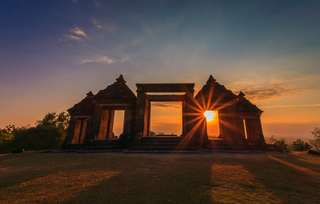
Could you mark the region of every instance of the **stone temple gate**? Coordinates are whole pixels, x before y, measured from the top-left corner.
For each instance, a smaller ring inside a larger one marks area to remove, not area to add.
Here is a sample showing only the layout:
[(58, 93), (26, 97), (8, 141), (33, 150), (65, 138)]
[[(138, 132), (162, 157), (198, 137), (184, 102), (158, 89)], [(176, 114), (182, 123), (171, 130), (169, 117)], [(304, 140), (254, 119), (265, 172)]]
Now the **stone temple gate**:
[[(185, 122), (188, 121), (187, 114), (190, 110), (187, 109), (191, 106), (191, 100), (193, 97), (194, 88), (194, 84), (188, 84), (182, 83), (184, 84), (137, 84), (137, 94), (138, 92), (137, 101), (136, 123), (137, 133), (137, 138), (145, 137), (150, 135), (150, 114), (151, 102), (155, 101), (162, 102), (174, 101), (178, 101), (182, 102), (182, 136), (188, 132), (190, 128)], [(169, 93), (181, 93), (183, 94), (175, 95)]]
[[(237, 95), (220, 84), (211, 76), (206, 83), (194, 97), (194, 83), (137, 83), (137, 95), (135, 95), (127, 85), (121, 74), (114, 83), (101, 90), (96, 94), (89, 92), (85, 98), (68, 110), (71, 117), (67, 136), (65, 142), (65, 148), (84, 148), (143, 149), (153, 150), (164, 149), (219, 149), (223, 148), (240, 149), (260, 149), (265, 147), (265, 143), (260, 118), (262, 111), (248, 100), (242, 92)], [(182, 135), (150, 135), (150, 122), (151, 102), (171, 102), (173, 101), (182, 103)], [(203, 112), (207, 111), (215, 111), (219, 119), (217, 122), (219, 130), (219, 134), (213, 138), (208, 135), (208, 123)], [(115, 116), (118, 111), (123, 111), (123, 124), (122, 133), (116, 135), (114, 129), (114, 125)]]

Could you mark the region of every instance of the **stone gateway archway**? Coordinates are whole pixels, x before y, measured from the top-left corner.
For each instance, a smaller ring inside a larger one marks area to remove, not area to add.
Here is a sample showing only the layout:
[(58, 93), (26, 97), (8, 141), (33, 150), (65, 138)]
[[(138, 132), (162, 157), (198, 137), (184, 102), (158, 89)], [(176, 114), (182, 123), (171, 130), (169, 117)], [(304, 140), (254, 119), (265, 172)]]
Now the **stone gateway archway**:
[[(136, 131), (137, 139), (144, 137), (150, 136), (149, 131), (150, 133), (150, 120), (151, 102), (168, 102), (177, 101), (182, 102), (182, 138), (189, 131), (190, 127), (186, 122), (188, 121), (188, 114), (190, 105), (193, 98), (194, 88), (194, 84), (190, 83), (186, 84), (137, 84), (137, 89), (138, 97), (137, 95), (136, 122)], [(178, 95), (172, 93), (183, 93)]]
[[(256, 148), (260, 149), (264, 147), (265, 143), (260, 119), (262, 111), (248, 100), (242, 92), (237, 95), (219, 83), (211, 76), (206, 83), (194, 97), (194, 83), (137, 83), (137, 97), (134, 93), (127, 85), (122, 75), (119, 76), (113, 84), (95, 94), (89, 92), (85, 98), (68, 110), (71, 117), (65, 144), (66, 148), (82, 147), (99, 148), (111, 148), (107, 145), (115, 145), (114, 148), (140, 148), (142, 143), (143, 148), (156, 149), (162, 145), (162, 148), (167, 148), (176, 149), (178, 146), (180, 149), (193, 148), (224, 148), (224, 147), (241, 149)], [(180, 102), (182, 105), (182, 132), (181, 137), (159, 138), (150, 139), (150, 111), (152, 102)], [(219, 116), (218, 124), (219, 130), (218, 141), (213, 141), (208, 135), (206, 120), (204, 113), (211, 110), (216, 110)], [(115, 111), (120, 111), (124, 112), (123, 121), (123, 132), (116, 136), (113, 131), (114, 115)]]

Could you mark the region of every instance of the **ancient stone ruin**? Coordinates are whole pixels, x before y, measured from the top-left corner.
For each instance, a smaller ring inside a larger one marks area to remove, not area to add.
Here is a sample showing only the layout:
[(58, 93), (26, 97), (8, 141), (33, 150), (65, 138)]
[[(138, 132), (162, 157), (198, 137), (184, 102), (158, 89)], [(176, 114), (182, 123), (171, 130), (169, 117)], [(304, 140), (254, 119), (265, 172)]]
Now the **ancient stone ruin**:
[[(220, 84), (211, 76), (205, 84), (195, 96), (194, 93), (194, 83), (142, 83), (136, 84), (137, 88), (137, 95), (128, 86), (121, 74), (114, 83), (101, 90), (96, 94), (89, 92), (85, 98), (68, 110), (71, 117), (64, 148), (115, 149), (152, 150), (221, 149), (260, 149), (265, 147), (265, 143), (260, 118), (262, 111), (248, 100), (242, 92), (237, 95)], [(150, 131), (150, 115), (152, 102), (169, 102), (174, 101), (181, 102), (182, 106), (182, 135), (156, 135)], [(208, 124), (204, 113), (207, 111), (215, 111), (219, 119), (218, 120), (219, 136), (212, 138), (208, 135), (207, 128)], [(114, 128), (115, 112), (123, 111), (123, 131), (115, 135)]]

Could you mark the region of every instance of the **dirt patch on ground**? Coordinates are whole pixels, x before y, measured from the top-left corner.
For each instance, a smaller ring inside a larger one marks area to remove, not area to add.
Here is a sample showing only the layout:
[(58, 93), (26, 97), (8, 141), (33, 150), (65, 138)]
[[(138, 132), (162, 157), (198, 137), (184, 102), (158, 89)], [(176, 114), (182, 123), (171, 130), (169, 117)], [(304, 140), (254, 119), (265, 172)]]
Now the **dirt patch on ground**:
[(306, 152), (292, 152), (291, 154), (299, 159), (312, 164), (320, 165), (320, 156), (318, 155), (313, 155)]
[(297, 171), (301, 173), (306, 174), (311, 176), (320, 177), (320, 173), (312, 170), (312, 169), (304, 167), (301, 166), (287, 161), (277, 157), (273, 156), (269, 156), (270, 159), (277, 162), (289, 167), (296, 170)]
[(281, 201), (264, 187), (263, 185), (259, 183), (251, 173), (241, 165), (234, 165), (214, 164), (212, 167), (212, 184), (213, 182), (212, 191), (212, 197), (213, 203), (281, 203)]
[(109, 171), (95, 170), (97, 171), (83, 171), (61, 172), (51, 174), (26, 181), (14, 186), (8, 188), (0, 189), (0, 197), (1, 203), (19, 204), (24, 203), (48, 203), (52, 202), (57, 203), (70, 199), (76, 196), (81, 192), (92, 186), (98, 185), (102, 181), (110, 178), (118, 174), (117, 172)]

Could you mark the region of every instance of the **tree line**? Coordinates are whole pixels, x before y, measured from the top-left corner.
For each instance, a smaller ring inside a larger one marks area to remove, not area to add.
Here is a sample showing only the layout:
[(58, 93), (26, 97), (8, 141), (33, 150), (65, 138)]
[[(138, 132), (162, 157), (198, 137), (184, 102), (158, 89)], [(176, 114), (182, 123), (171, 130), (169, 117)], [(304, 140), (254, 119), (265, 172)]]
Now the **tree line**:
[(297, 139), (290, 144), (290, 145), (284, 140), (286, 139), (277, 139), (277, 138), (273, 136), (269, 139), (269, 143), (273, 145), (275, 148), (276, 149), (280, 151), (287, 152), (292, 150), (295, 151), (305, 151), (310, 150), (311, 152), (320, 154), (320, 128), (315, 128), (311, 131), (312, 137), (312, 139), (308, 141), (304, 141), (303, 139)]
[(64, 141), (66, 134), (67, 127), (69, 122), (69, 115), (65, 112), (57, 113), (51, 112), (53, 113), (47, 113), (41, 120), (37, 121), (35, 127), (17, 127), (14, 125), (9, 125), (4, 128), (0, 129), (0, 153), (15, 152), (21, 152), (25, 150), (37, 150), (52, 149), (56, 149), (61, 147)]

